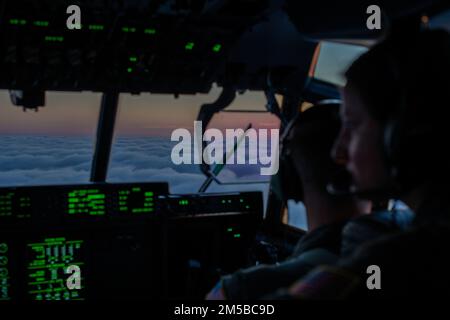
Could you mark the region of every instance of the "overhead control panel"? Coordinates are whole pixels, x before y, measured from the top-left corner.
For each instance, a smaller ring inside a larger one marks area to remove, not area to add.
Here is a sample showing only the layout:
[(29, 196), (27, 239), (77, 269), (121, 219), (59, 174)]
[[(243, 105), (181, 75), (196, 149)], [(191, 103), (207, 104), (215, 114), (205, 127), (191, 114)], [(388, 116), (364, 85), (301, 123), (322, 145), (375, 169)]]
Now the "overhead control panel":
[[(102, 91), (172, 93), (187, 93), (208, 92), (223, 70), (228, 52), (246, 29), (261, 19), (270, 1), (177, 1), (173, 0), (137, 1), (127, 1), (17, 0), (13, 1), (3, 1), (0, 13), (0, 88), (23, 90), (53, 90), (76, 91), (83, 90)], [(66, 9), (72, 5), (77, 5), (80, 10), (79, 28), (71, 29), (67, 25), (71, 14)]]

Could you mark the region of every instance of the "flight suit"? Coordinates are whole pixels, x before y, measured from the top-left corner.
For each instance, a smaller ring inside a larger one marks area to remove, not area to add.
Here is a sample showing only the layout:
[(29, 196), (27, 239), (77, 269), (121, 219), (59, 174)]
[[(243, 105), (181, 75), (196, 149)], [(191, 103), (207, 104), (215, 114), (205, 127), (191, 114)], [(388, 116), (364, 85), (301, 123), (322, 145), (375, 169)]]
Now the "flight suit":
[[(352, 298), (356, 299), (415, 298), (437, 298), (450, 296), (450, 277), (448, 273), (450, 269), (449, 249), (450, 239), (450, 223), (446, 221), (433, 222), (413, 226), (407, 230), (379, 238), (362, 245), (350, 256), (340, 260), (335, 265), (316, 268), (296, 283), (286, 290), (281, 290), (270, 298), (284, 299), (288, 298), (303, 299), (345, 299)], [(368, 270), (370, 266), (376, 266), (380, 269), (378, 289), (371, 287), (371, 274)]]
[(320, 227), (305, 234), (299, 241), (290, 258), (283, 262), (273, 265), (260, 265), (245, 269), (240, 270), (230, 275), (224, 276), (221, 280), (222, 288), (227, 299), (245, 300), (246, 299), (257, 299), (277, 289), (288, 285), (318, 265), (325, 263), (329, 264), (334, 263), (338, 260), (339, 256), (342, 230), (346, 222), (340, 222)]
[(361, 216), (352, 220), (323, 226), (306, 234), (299, 242), (290, 259), (276, 265), (262, 265), (242, 270), (222, 278), (222, 288), (226, 297), (230, 299), (258, 299), (278, 289), (289, 285), (315, 268), (322, 265), (332, 265), (337, 263), (340, 258), (350, 256), (361, 244), (388, 234), (392, 234), (409, 227), (414, 217), (412, 211), (381, 211), (369, 215)]

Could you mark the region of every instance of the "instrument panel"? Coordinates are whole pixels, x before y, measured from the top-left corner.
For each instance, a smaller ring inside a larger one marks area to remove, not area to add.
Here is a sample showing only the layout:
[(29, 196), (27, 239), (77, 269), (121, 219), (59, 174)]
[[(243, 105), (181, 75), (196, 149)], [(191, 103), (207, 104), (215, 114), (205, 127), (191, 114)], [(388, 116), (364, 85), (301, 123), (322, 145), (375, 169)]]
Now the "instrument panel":
[[(0, 300), (13, 301), (48, 300), (94, 300), (99, 299), (118, 300), (174, 298), (202, 298), (216, 279), (218, 269), (222, 272), (231, 272), (248, 264), (248, 252), (263, 216), (262, 194), (258, 192), (170, 195), (167, 183), (126, 183), (118, 184), (96, 183), (81, 185), (21, 187), (0, 188)], [(69, 268), (79, 271), (80, 288), (72, 288), (68, 285), (71, 274)]]

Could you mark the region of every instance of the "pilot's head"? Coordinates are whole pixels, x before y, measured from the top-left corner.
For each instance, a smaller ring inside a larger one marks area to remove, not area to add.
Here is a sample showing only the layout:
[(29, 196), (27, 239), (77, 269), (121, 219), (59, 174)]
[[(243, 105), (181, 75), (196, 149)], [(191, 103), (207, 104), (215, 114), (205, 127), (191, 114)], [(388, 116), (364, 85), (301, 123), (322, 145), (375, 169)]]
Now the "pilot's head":
[(332, 104), (319, 104), (299, 114), (290, 124), (287, 130), (287, 135), (282, 138), (280, 170), (282, 187), (284, 200), (291, 199), (304, 202), (308, 216), (308, 226), (310, 230), (322, 225), (345, 220), (361, 214), (370, 212), (370, 202), (362, 201), (351, 195), (333, 195), (327, 192), (327, 186), (331, 180), (338, 172), (342, 171), (342, 167), (334, 162), (330, 154), (334, 141), (339, 131), (340, 126), (339, 111), (339, 104)]
[[(339, 112), (339, 104), (335, 103), (321, 103), (302, 112), (294, 119), (292, 120), (287, 129), (287, 134), (282, 138), (280, 170), (282, 173), (283, 194), (285, 199), (292, 199), (298, 201), (305, 201), (305, 197), (307, 193), (318, 195), (319, 194), (324, 197), (332, 197), (327, 191), (327, 186), (330, 181), (343, 167), (334, 162), (330, 154), (334, 142), (339, 132), (340, 125)], [(348, 201), (349, 197), (339, 197), (337, 200)]]
[(338, 134), (340, 125), (339, 112), (339, 106), (336, 104), (325, 104), (315, 106), (299, 114), (291, 123), (287, 135), (283, 140), (282, 151), (282, 156), (289, 159), (291, 168), (290, 177), (299, 177), (292, 189), (295, 194), (294, 200), (303, 201), (305, 188), (319, 192), (326, 193), (326, 186), (329, 181), (330, 177), (336, 170), (336, 165), (330, 156), (330, 152), (335, 138)]
[(448, 96), (450, 89), (450, 35), (443, 31), (431, 31), (427, 30), (411, 36), (397, 37), (388, 37), (354, 62), (346, 73), (347, 83), (343, 91), (343, 106), (341, 110), (342, 128), (333, 150), (333, 155), (336, 161), (344, 164), (352, 177), (354, 190), (368, 194), (378, 194), (383, 189), (386, 197), (404, 197), (419, 187), (449, 176), (449, 159), (444, 150), (448, 142), (446, 130), (448, 122), (445, 116), (449, 109)]

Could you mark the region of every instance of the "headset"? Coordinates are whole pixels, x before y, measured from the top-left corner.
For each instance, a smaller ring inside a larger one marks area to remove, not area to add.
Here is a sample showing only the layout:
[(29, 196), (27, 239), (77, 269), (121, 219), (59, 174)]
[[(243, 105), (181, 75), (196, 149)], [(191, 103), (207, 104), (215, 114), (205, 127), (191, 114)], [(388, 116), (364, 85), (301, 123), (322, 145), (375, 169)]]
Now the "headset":
[(300, 117), (300, 113), (297, 113), (291, 121), (289, 121), (280, 139), (280, 149), (279, 170), (278, 170), (276, 183), (278, 187), (278, 196), (285, 204), (289, 200), (293, 200), (297, 202), (303, 201), (304, 197), (303, 184), (295, 166), (292, 156), (292, 150), (290, 147), (290, 134), (293, 127)]
[[(293, 144), (296, 138), (292, 136), (292, 128), (315, 123), (320, 124), (317, 118), (320, 115), (325, 116), (324, 121), (325, 125), (336, 125), (336, 135), (340, 126), (339, 115), (340, 100), (322, 100), (309, 109), (302, 112), (298, 112), (295, 116), (287, 125), (280, 139), (280, 158), (279, 169), (276, 182), (279, 187), (279, 198), (286, 202), (291, 199), (297, 202), (304, 201), (304, 195), (303, 184), (301, 174), (295, 166), (295, 160), (293, 157)], [(325, 113), (320, 109), (329, 109), (330, 111)]]

